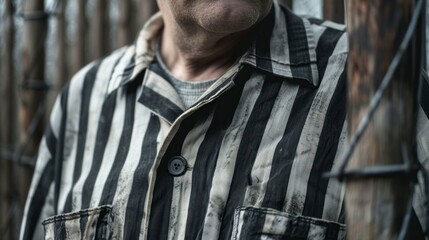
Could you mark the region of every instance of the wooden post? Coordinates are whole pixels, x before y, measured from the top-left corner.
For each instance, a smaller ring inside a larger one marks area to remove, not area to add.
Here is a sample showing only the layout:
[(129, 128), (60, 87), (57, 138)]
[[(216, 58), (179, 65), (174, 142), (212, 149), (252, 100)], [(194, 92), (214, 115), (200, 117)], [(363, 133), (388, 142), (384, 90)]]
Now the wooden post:
[(56, 79), (57, 91), (59, 91), (69, 79), (68, 71), (66, 62), (66, 30), (65, 11), (65, 7), (67, 3), (67, 0), (62, 0), (58, 2), (58, 14), (56, 18), (57, 23), (56, 28), (57, 40), (56, 73)]
[(145, 0), (143, 1), (138, 1), (139, 5), (140, 12), (139, 12), (137, 21), (139, 22), (139, 27), (141, 28), (143, 25), (158, 9), (157, 5), (156, 0)]
[[(27, 135), (27, 131), (33, 119), (37, 114), (39, 107), (44, 101), (44, 90), (38, 88), (43, 86), (45, 78), (45, 46), (47, 18), (38, 18), (44, 11), (44, 0), (34, 0), (30, 1), (26, 1), (24, 5), (24, 13), (27, 20), (25, 21), (24, 30), (22, 60), (23, 77), (24, 77), (22, 89), (22, 103), (20, 111), (20, 120), (22, 128), (22, 143), (30, 141), (29, 147), (22, 154), (33, 156), (37, 151), (40, 139), (43, 134), (44, 125), (42, 116), (40, 121), (33, 135)], [(39, 16), (37, 17), (30, 17), (34, 14)]]
[(86, 0), (77, 0), (76, 25), (76, 31), (74, 35), (72, 50), (73, 59), (73, 63), (71, 69), (71, 74), (73, 74), (83, 67), (86, 62), (86, 56), (85, 54), (86, 50), (85, 46), (87, 42), (86, 39), (87, 22), (86, 19)]
[(0, 238), (7, 239), (16, 239), (14, 230), (18, 221), (17, 217), (10, 214), (13, 207), (13, 202), (12, 193), (16, 190), (12, 187), (13, 177), (13, 160), (12, 156), (5, 156), (7, 152), (11, 153), (15, 150), (18, 139), (17, 110), (18, 109), (17, 102), (16, 84), (14, 70), (14, 44), (15, 40), (14, 11), (12, 0), (7, 0), (3, 2), (5, 11), (3, 16), (4, 32), (0, 34), (3, 42), (4, 40), (4, 49), (2, 57), (2, 62), (1, 66), (2, 72), (0, 84), (0, 94), (5, 101), (0, 101), (0, 107), (2, 114), (0, 114), (0, 150), (4, 153), (0, 157), (0, 213), (0, 224), (1, 228), (8, 227), (0, 230)]
[(132, 42), (135, 36), (133, 34), (133, 18), (134, 14), (133, 9), (133, 1), (131, 0), (122, 0), (118, 2), (119, 6), (119, 11), (118, 32), (119, 32), (118, 37), (118, 42), (119, 46), (123, 46)]
[(109, 26), (110, 25), (108, 17), (109, 1), (105, 0), (95, 0), (94, 13), (92, 23), (92, 27), (91, 31), (92, 37), (91, 46), (92, 52), (91, 59), (93, 60), (101, 57), (108, 53), (110, 45)]
[(323, 18), (329, 20), (339, 23), (344, 24), (345, 12), (344, 0), (324, 0), (323, 5), (323, 9), (324, 13), (323, 14)]
[[(349, 88), (348, 93), (348, 108), (349, 136), (353, 135), (364, 114), (368, 111), (368, 106), (403, 38), (411, 17), (412, 5), (412, 0), (366, 0), (362, 1), (351, 0), (347, 1), (347, 15), (350, 51), (348, 69)], [(420, 63), (420, 56), (413, 56), (410, 46), (403, 58), (391, 84), (387, 89), (382, 101), (371, 122), (366, 132), (363, 136), (349, 164), (347, 169), (358, 169), (363, 167), (396, 164), (403, 163), (401, 147), (404, 142), (411, 150), (413, 115), (415, 100), (415, 86), (417, 82)], [(365, 239), (369, 240), (390, 239), (396, 239), (400, 230), (404, 217), (405, 207), (409, 197), (409, 179), (405, 177), (380, 177), (374, 178), (346, 179), (346, 213), (347, 239)], [(423, 54), (417, 50), (417, 54)]]

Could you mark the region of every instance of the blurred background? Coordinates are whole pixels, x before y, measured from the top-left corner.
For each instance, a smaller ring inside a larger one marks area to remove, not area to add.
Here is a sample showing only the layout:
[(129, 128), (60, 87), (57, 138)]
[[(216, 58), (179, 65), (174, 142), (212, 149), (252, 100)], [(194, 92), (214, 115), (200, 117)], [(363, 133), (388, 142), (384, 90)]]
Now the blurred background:
[[(28, 189), (30, 184), (39, 142), (54, 99), (63, 86), (76, 71), (91, 61), (107, 54), (115, 49), (133, 42), (144, 23), (157, 9), (156, 0), (2, 0), (0, 4), (0, 118), (0, 239), (17, 239), (24, 205)], [(340, 23), (344, 23), (344, 0), (279, 0), (297, 13), (331, 20)]]

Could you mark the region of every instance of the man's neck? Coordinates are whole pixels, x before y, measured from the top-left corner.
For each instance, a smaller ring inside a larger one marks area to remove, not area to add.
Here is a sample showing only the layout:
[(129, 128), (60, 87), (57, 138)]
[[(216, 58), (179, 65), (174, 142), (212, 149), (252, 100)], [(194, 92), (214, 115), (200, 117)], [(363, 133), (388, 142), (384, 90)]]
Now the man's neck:
[[(224, 34), (209, 32), (198, 27), (190, 27), (186, 29), (181, 28), (173, 21), (165, 24), (162, 36), (160, 48), (162, 58), (173, 75), (179, 79), (191, 81), (201, 81), (215, 79), (223, 75), (232, 65), (238, 57), (243, 46), (243, 39), (246, 39), (247, 31), (243, 32), (230, 34)], [(170, 21), (166, 17), (163, 21)]]

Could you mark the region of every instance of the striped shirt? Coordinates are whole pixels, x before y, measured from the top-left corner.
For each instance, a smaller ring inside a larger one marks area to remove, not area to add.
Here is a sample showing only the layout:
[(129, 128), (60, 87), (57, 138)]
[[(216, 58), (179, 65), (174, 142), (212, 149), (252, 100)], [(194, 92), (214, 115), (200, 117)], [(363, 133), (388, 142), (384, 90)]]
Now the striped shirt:
[[(287, 239), (345, 239), (344, 210), (344, 188), (335, 180), (321, 177), (322, 173), (333, 169), (346, 148), (346, 81), (347, 39), (344, 26), (318, 20), (301, 18), (275, 3), (270, 13), (253, 31), (249, 48), (229, 70), (221, 77), (189, 108), (185, 109), (176, 91), (163, 76), (162, 71), (153, 64), (157, 40), (163, 25), (160, 14), (155, 15), (144, 27), (135, 45), (123, 48), (81, 70), (64, 89), (54, 105), (49, 125), (40, 147), (36, 169), (25, 210), (21, 239), (43, 236), (52, 239)], [(419, 155), (428, 160), (428, 106), (420, 111)], [(418, 214), (424, 226), (424, 211), (415, 211), (413, 218)]]

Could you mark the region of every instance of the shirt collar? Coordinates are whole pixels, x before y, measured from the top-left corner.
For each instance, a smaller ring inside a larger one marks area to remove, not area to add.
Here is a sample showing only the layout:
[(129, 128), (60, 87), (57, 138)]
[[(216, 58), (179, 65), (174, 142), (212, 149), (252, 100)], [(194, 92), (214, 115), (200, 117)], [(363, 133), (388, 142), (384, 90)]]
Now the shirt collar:
[[(310, 22), (306, 19), (297, 16), (288, 9), (274, 3), (269, 15), (255, 27), (252, 36), (252, 42), (250, 47), (238, 62), (244, 64), (248, 64), (259, 69), (288, 79), (293, 78), (308, 85), (315, 86), (319, 85), (319, 79), (316, 61), (316, 46)], [(120, 85), (121, 86), (135, 79), (141, 72), (147, 68), (154, 58), (158, 39), (164, 24), (161, 13), (158, 12), (145, 24), (134, 45), (134, 58), (125, 69), (129, 71), (129, 77), (123, 79)]]

